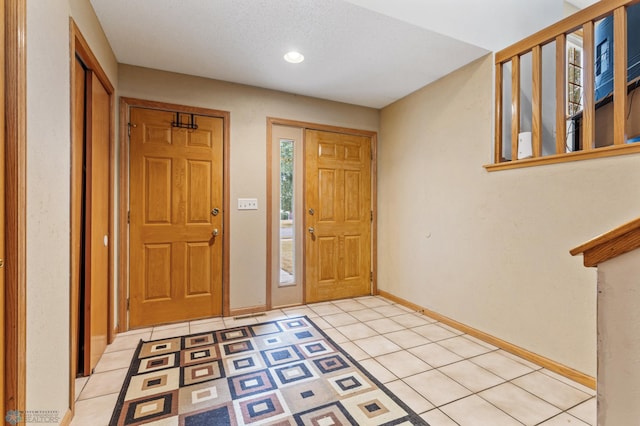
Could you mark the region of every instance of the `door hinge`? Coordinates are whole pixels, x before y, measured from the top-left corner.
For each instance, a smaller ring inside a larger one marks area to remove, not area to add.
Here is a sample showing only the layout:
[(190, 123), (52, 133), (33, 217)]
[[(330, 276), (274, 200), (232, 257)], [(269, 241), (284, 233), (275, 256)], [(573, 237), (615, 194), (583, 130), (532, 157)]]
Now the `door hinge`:
[(373, 279), (373, 273), (371, 270), (370, 275), (370, 280), (372, 283)]
[(127, 214), (127, 222), (129, 225), (130, 221), (130, 211), (128, 211)]
[(128, 124), (128, 136), (130, 136), (131, 132), (131, 128), (134, 127), (134, 128), (138, 126), (137, 125), (133, 123), (130, 122), (126, 124)]
[(128, 312), (130, 308), (130, 300), (128, 297), (126, 300), (126, 308)]
[(370, 220), (373, 221), (374, 217), (374, 213), (372, 209), (370, 213)]

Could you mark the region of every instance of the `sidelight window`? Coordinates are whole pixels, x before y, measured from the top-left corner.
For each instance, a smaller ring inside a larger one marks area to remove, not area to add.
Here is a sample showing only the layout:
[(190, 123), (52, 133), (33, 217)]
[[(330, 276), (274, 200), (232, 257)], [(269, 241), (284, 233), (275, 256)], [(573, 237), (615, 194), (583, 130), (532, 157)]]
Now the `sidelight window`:
[(295, 222), (294, 208), (295, 204), (294, 171), (294, 163), (295, 159), (294, 152), (295, 146), (293, 140), (285, 139), (280, 139), (280, 210), (279, 245), (280, 285), (288, 285), (295, 284), (295, 277), (296, 273), (295, 266)]

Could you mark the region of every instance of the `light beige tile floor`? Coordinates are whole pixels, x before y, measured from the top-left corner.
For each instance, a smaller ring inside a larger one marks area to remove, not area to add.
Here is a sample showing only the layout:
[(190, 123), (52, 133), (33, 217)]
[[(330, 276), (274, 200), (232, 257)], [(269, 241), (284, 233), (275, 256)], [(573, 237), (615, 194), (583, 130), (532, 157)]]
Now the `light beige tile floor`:
[(596, 425), (596, 406), (595, 391), (438, 322), (381, 297), (365, 297), (271, 311), (261, 316), (241, 319), (227, 318), (214, 318), (129, 331), (118, 335), (102, 357), (91, 377), (76, 379), (76, 413), (72, 425), (104, 426), (108, 424), (130, 361), (139, 341), (197, 333), (288, 317), (306, 315), (357, 361), (432, 426), (468, 426), (533, 425), (548, 426), (571, 425)]

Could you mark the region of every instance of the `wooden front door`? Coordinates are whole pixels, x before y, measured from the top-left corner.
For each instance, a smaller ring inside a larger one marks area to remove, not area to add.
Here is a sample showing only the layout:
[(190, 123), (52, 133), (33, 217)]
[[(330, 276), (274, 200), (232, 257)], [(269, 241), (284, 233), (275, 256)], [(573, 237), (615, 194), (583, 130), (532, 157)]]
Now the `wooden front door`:
[(371, 294), (371, 139), (368, 137), (313, 130), (307, 130), (305, 136), (305, 211), (307, 228), (305, 241), (305, 294), (307, 303), (366, 295)]
[[(133, 107), (130, 113), (130, 328), (222, 315), (223, 201), (223, 118), (193, 115), (193, 121), (197, 126), (196, 130), (171, 126), (178, 118), (175, 112), (164, 111)], [(181, 113), (179, 120), (191, 121), (191, 117)]]

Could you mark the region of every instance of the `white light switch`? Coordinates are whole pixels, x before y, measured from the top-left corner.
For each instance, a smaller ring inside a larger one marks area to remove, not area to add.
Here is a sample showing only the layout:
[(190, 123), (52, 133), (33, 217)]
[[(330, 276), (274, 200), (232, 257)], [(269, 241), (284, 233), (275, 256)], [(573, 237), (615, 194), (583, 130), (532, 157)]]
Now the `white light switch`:
[(257, 199), (253, 198), (239, 198), (238, 201), (238, 210), (258, 210), (258, 204)]

